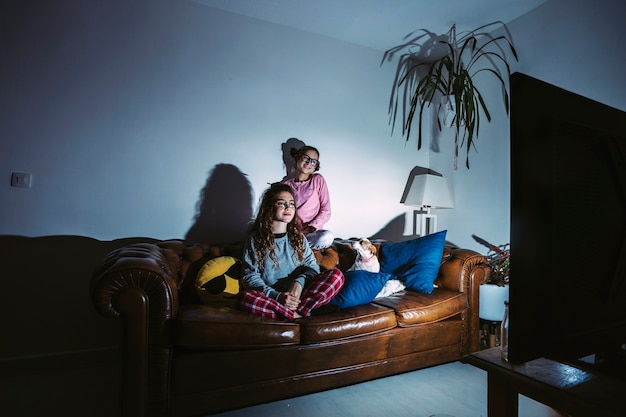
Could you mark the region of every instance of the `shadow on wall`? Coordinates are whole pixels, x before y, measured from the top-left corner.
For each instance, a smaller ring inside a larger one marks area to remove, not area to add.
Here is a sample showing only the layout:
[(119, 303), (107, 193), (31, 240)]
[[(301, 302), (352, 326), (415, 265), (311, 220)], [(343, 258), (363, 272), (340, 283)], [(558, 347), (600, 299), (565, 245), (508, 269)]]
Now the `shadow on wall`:
[(406, 221), (404, 213), (394, 218), (389, 222), (381, 229), (368, 238), (371, 239), (380, 239), (393, 242), (398, 242), (403, 240), (410, 239), (417, 236), (404, 236), (405, 224)]
[(200, 199), (196, 206), (197, 212), (194, 223), (186, 234), (185, 239), (190, 242), (201, 243), (227, 243), (240, 242), (244, 240), (249, 224), (252, 219), (252, 188), (246, 176), (236, 166), (229, 164), (218, 164), (213, 169), (208, 178), (205, 186), (200, 193)]
[[(405, 213), (394, 218), (381, 229), (368, 238), (371, 240), (380, 239), (392, 242), (397, 242), (414, 239), (421, 237), (420, 235), (404, 235), (406, 219)], [(451, 247), (458, 248), (458, 246), (450, 241), (446, 240), (446, 245)]]
[(283, 180), (292, 175), (295, 171), (295, 161), (291, 155), (290, 150), (293, 148), (298, 149), (305, 145), (304, 142), (296, 138), (289, 138), (286, 142), (281, 145), (283, 162), (285, 169), (285, 176)]

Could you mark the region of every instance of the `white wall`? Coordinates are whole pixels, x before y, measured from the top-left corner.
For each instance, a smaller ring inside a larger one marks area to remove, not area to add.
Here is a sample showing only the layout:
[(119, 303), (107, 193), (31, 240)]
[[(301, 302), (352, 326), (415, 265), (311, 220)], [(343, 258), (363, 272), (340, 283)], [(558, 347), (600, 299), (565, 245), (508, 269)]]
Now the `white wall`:
[[(551, 0), (507, 25), (512, 34), (519, 57), (519, 62), (512, 61), (512, 71), (519, 71), (619, 109), (626, 111), (626, 83), (623, 78), (626, 65), (626, 49), (624, 45), (626, 29), (622, 22), (626, 16), (626, 3), (619, 0)], [(481, 132), (477, 142), (477, 153), (471, 154), (471, 169), (443, 173), (452, 178), (457, 206), (454, 210), (439, 210), (439, 222), (443, 221), (451, 233), (453, 242), (485, 253), (485, 248), (472, 241), (471, 234), (475, 234), (495, 244), (509, 243), (510, 178), (509, 161), (509, 123), (497, 106), (493, 106), (496, 110), (492, 124), (481, 126)], [(499, 103), (499, 92), (493, 90), (489, 99), (494, 104)], [(438, 157), (431, 157), (431, 165), (439, 163)]]
[[(241, 210), (249, 216), (266, 184), (284, 177), (281, 145), (293, 136), (320, 149), (323, 170), (331, 189), (334, 214), (329, 226), (339, 236), (373, 234), (405, 209), (398, 203), (409, 171), (415, 164), (428, 165), (413, 152), (405, 151), (401, 138), (390, 139), (386, 107), (392, 67), (380, 67), (381, 52), (282, 27), (232, 15), (189, 2), (151, 2), (149, 7), (128, 6), (122, 1), (77, 1), (27, 7), (4, 19), (11, 28), (9, 37), (2, 42), (8, 48), (2, 84), (3, 103), (0, 160), (4, 182), (1, 188), (0, 233), (28, 235), (80, 234), (104, 239), (136, 235), (163, 238), (183, 237), (192, 225), (201, 193), (213, 168), (222, 164), (234, 165), (252, 186), (252, 201), (242, 208), (242, 198), (224, 191), (219, 197), (233, 214)], [(32, 189), (9, 188), (10, 174), (16, 170), (33, 173)]]
[[(439, 211), (439, 229), (449, 228), (448, 241), (484, 252), (470, 237), (473, 233), (497, 244), (509, 241), (509, 196), (508, 124), (497, 92), (485, 85), (486, 97), (491, 96), (493, 123), (482, 125), (476, 151), (470, 155), (471, 169), (452, 170), (450, 155), (415, 151), (415, 141), (405, 144), (397, 132), (391, 138), (387, 118), (387, 104), (393, 65), (379, 66), (382, 52), (295, 30), (234, 15), (186, 1), (63, 1), (41, 2), (13, 0), (20, 6), (0, 17), (7, 34), (2, 39), (0, 135), (0, 234), (38, 235), (74, 234), (106, 239), (129, 236), (164, 238), (184, 237), (192, 227), (204, 187), (212, 199), (205, 211), (217, 219), (204, 227), (220, 238), (241, 233), (241, 223), (251, 215), (266, 184), (284, 176), (281, 145), (292, 136), (321, 149), (322, 172), (329, 182), (334, 213), (328, 227), (341, 237), (371, 236), (389, 225), (395, 235), (406, 229), (403, 215), (410, 210), (398, 203), (410, 170), (414, 165), (429, 166), (449, 177), (457, 208)], [(618, 21), (626, 14), (619, 1), (553, 0), (509, 25), (521, 58), (514, 68), (625, 110), (626, 100), (620, 68), (624, 68), (625, 54), (619, 46), (624, 32)], [(34, 185), (29, 190), (9, 187), (11, 172), (32, 172)], [(225, 188), (209, 181), (215, 169), (227, 168), (219, 179), (237, 185)]]

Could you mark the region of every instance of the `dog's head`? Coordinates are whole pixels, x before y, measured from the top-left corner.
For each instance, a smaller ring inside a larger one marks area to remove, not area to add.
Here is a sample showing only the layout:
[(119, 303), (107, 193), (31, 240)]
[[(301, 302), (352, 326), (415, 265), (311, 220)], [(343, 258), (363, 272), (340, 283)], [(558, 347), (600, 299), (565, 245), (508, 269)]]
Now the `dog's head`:
[(352, 243), (352, 247), (357, 253), (361, 258), (368, 259), (376, 255), (377, 251), (376, 246), (370, 242), (367, 238), (362, 238), (358, 240), (353, 242)]

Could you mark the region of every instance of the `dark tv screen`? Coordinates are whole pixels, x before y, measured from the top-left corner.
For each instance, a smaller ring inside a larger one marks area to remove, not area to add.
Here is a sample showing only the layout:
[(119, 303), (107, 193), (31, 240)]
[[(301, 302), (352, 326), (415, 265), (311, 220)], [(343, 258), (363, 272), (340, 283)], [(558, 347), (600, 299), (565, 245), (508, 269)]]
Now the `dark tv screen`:
[(511, 75), (511, 227), (510, 318), (509, 361), (520, 363), (543, 356), (561, 360), (574, 360), (583, 356), (617, 349), (626, 342), (626, 112), (608, 106), (521, 73)]

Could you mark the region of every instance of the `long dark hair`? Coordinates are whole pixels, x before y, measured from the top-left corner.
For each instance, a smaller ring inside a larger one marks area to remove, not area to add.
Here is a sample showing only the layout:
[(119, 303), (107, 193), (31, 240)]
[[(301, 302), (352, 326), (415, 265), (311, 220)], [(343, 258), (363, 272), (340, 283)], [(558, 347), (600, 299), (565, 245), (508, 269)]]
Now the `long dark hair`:
[[(293, 192), (290, 186), (279, 182), (271, 184), (269, 188), (265, 191), (262, 197), (260, 207), (251, 229), (251, 233), (253, 233), (255, 244), (255, 257), (259, 263), (259, 267), (262, 272), (265, 259), (269, 256), (276, 266), (278, 263), (275, 251), (275, 246), (274, 235), (272, 231), (272, 222), (274, 221), (275, 205), (277, 199), (277, 195), (282, 192), (289, 192), (293, 197)], [(301, 231), (302, 224), (300, 219), (296, 212), (293, 220), (287, 226), (287, 233), (289, 241), (294, 249), (300, 261), (304, 260), (304, 237)]]

